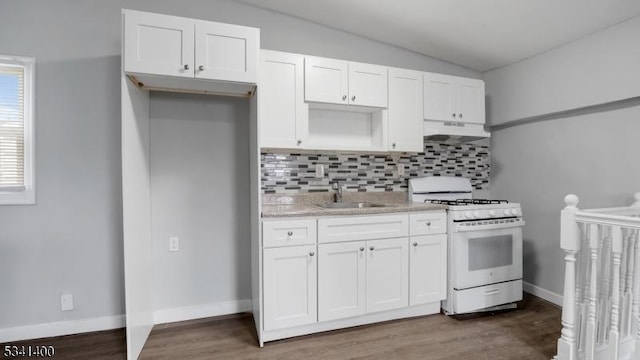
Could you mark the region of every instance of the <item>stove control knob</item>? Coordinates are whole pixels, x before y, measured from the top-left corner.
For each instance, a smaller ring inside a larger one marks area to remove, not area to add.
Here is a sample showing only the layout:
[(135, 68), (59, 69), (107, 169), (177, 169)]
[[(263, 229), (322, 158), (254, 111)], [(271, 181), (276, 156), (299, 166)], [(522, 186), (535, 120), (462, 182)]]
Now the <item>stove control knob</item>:
[(473, 213), (469, 211), (465, 212), (465, 216), (468, 220), (469, 219), (473, 218)]
[(474, 211), (473, 216), (476, 218), (480, 218), (481, 216), (480, 212), (478, 211)]
[(505, 209), (504, 211), (504, 215), (506, 216), (510, 216), (511, 214), (510, 210), (509, 209)]
[(518, 216), (519, 214), (518, 209), (511, 209), (511, 214), (514, 216)]
[(490, 217), (494, 217), (496, 216), (496, 212), (493, 210), (489, 210), (488, 213)]

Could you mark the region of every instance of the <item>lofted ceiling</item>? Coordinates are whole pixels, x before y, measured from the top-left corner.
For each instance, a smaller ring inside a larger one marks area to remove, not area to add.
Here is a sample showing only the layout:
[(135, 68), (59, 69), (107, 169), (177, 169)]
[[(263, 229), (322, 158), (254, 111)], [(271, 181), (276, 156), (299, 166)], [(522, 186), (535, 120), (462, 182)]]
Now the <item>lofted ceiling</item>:
[(616, 24), (640, 14), (640, 0), (313, 0), (236, 0), (258, 7), (286, 14), (410, 50), (479, 71), (485, 71), (511, 64)]

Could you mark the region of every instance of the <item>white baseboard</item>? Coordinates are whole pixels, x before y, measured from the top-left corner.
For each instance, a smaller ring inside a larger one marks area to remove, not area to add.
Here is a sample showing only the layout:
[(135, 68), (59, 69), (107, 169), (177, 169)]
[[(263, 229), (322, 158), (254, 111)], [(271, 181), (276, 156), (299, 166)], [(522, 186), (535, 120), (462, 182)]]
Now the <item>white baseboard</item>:
[(125, 325), (125, 315), (116, 315), (78, 320), (64, 321), (22, 326), (0, 329), (0, 343), (21, 341), (26, 340), (83, 333), (123, 328)]
[(178, 308), (173, 308), (154, 311), (154, 324), (161, 324), (189, 320), (224, 315), (252, 311), (252, 301), (248, 299), (243, 300), (231, 301), (218, 303), (193, 306)]
[(523, 282), (523, 290), (528, 293), (548, 301), (561, 307), (563, 303), (563, 296), (532, 284), (527, 282)]

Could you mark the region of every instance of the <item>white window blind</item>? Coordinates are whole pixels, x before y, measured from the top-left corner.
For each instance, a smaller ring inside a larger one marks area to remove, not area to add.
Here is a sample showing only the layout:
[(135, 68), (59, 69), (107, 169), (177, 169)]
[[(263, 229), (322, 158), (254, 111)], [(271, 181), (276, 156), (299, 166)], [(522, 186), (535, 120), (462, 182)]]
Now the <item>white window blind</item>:
[(24, 140), (25, 136), (24, 115), (24, 65), (0, 64), (0, 190), (9, 191), (14, 190), (19, 191), (25, 189), (25, 163)]

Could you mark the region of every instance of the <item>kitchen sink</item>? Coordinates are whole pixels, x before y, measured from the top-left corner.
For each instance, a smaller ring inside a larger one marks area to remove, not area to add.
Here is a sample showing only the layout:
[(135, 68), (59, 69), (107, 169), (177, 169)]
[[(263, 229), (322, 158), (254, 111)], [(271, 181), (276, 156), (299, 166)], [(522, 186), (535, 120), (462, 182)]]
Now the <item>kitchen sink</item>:
[(369, 208), (381, 207), (385, 207), (388, 205), (365, 202), (332, 202), (328, 203), (319, 204), (318, 206), (326, 209), (348, 209)]

